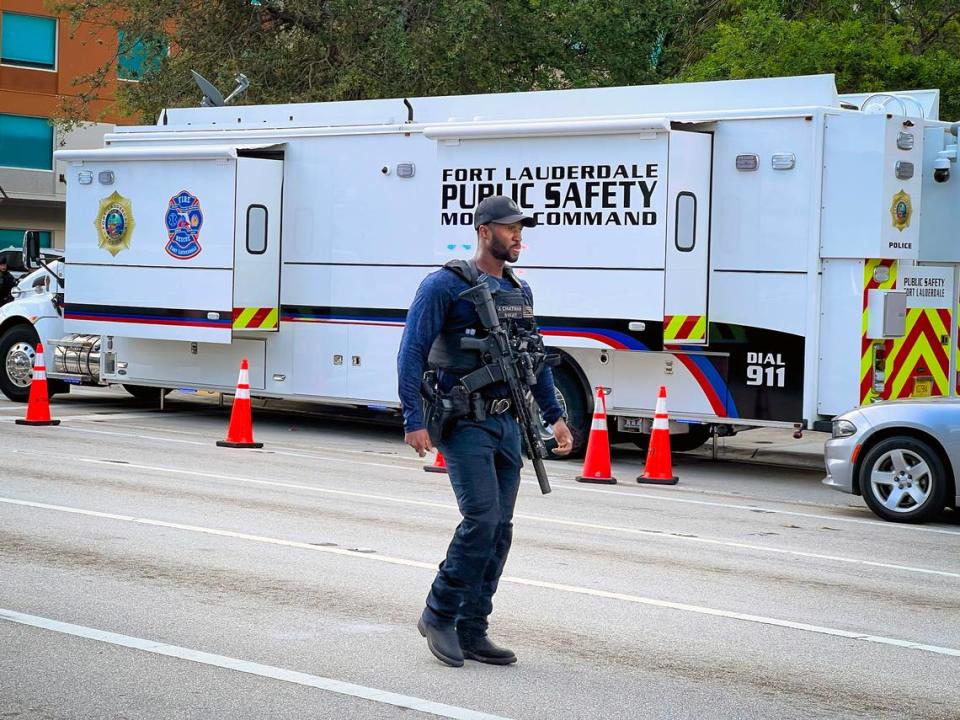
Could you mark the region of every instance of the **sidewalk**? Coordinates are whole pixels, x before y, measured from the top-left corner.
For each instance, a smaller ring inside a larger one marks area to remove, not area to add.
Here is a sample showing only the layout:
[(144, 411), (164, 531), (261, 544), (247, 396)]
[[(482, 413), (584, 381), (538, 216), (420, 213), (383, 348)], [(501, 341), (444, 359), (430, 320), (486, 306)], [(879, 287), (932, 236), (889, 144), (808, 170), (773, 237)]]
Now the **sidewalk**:
[[(793, 429), (769, 428), (758, 428), (741, 432), (733, 437), (717, 438), (717, 459), (726, 460), (749, 461), (806, 468), (814, 470), (824, 470), (824, 446), (829, 434), (804, 430), (803, 438), (799, 440), (793, 439)], [(703, 457), (712, 457), (713, 441), (708, 441), (705, 445), (689, 454)]]

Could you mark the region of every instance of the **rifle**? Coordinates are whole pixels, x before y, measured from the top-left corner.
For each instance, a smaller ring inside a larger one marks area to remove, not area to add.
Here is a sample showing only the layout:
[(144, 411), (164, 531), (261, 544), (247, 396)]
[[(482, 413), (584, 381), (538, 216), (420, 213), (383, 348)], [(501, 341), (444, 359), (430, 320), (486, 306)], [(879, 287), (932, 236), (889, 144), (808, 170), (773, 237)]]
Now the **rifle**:
[(461, 293), (460, 297), (473, 303), (488, 334), (484, 339), (469, 337), (461, 339), (461, 349), (479, 351), (490, 357), (490, 362), (461, 378), (460, 382), (470, 393), (494, 382), (504, 382), (509, 386), (511, 400), (516, 411), (518, 422), (526, 442), (527, 454), (533, 465), (541, 491), (544, 495), (552, 491), (543, 461), (547, 456), (547, 450), (541, 437), (538, 421), (532, 417), (526, 397), (526, 390), (537, 382), (534, 359), (529, 351), (515, 348), (507, 331), (500, 323), (490, 286), (481, 283)]

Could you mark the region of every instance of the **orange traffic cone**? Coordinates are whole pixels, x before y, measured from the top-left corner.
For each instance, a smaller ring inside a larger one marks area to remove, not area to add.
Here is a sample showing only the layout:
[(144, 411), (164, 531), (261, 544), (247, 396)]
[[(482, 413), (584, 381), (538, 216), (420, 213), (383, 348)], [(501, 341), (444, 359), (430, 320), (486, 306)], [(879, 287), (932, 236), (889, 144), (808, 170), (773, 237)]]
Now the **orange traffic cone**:
[(438, 449), (433, 465), (424, 465), (423, 468), (425, 472), (442, 473), (448, 473), (445, 461), (441, 453)]
[(227, 434), (226, 441), (217, 441), (216, 446), (238, 448), (263, 448), (263, 443), (253, 442), (251, 399), (250, 401), (249, 370), (248, 359), (242, 358), (238, 381), (231, 414), (231, 418)]
[(677, 484), (679, 477), (673, 476), (669, 435), (669, 423), (666, 405), (666, 388), (662, 385), (659, 391), (652, 430), (646, 462), (643, 474), (637, 478), (637, 483), (671, 485)]
[(578, 482), (591, 483), (614, 484), (618, 481), (612, 475), (611, 463), (604, 394), (602, 387), (598, 387), (593, 418), (587, 448), (582, 475), (575, 478)]
[(43, 343), (37, 343), (36, 352), (26, 415), (25, 419), (16, 419), (16, 424), (32, 426), (39, 426), (60, 425), (60, 419), (51, 419), (44, 355)]

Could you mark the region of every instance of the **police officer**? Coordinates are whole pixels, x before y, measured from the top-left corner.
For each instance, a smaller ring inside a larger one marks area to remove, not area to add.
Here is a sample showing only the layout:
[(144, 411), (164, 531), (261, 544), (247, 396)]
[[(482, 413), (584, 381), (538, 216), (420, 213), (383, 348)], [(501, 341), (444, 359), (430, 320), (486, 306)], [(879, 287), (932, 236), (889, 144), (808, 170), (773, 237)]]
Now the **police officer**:
[[(481, 389), (484, 410), (482, 421), (473, 413), (459, 419), (447, 437), (432, 437), (425, 428), (421, 402), (421, 381), (428, 365), (436, 370), (438, 390), (447, 391), (468, 371), (480, 365), (478, 354), (458, 350), (457, 339), (483, 331), (474, 304), (457, 296), (485, 275), (497, 279), (501, 288), (494, 300), (502, 295), (513, 309), (519, 299), (533, 327), (533, 297), (528, 283), (518, 280), (507, 264), (519, 260), (523, 228), (536, 226), (535, 218), (524, 215), (513, 200), (503, 195), (484, 199), (476, 209), (474, 223), (477, 234), (477, 254), (457, 272), (447, 266), (428, 275), (419, 288), (409, 310), (398, 359), (399, 393), (403, 408), (405, 440), (422, 457), (435, 446), (443, 453), (462, 518), (428, 595), (418, 626), (432, 653), (447, 666), (462, 666), (465, 658), (503, 666), (517, 661), (512, 650), (497, 646), (487, 637), (488, 617), (512, 540), (512, 517), (520, 482), (521, 456), (520, 427), (510, 411), (509, 388), (502, 382)], [(554, 381), (549, 367), (542, 368), (532, 389), (545, 421), (552, 426), (559, 456), (570, 453), (572, 438), (554, 393)]]
[(12, 290), (16, 284), (16, 280), (12, 274), (8, 271), (8, 266), (6, 257), (0, 254), (0, 305), (6, 304), (12, 300)]

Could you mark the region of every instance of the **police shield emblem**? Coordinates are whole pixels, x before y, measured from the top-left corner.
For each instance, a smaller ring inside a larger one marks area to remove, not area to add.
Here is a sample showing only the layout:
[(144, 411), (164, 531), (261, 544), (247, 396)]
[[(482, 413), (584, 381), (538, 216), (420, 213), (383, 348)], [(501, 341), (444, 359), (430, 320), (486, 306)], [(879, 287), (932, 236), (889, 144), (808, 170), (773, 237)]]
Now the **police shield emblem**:
[(892, 204), (890, 210), (893, 225), (897, 230), (902, 232), (905, 228), (909, 226), (912, 213), (912, 205), (910, 195), (902, 190), (893, 196)]
[(203, 223), (203, 216), (199, 199), (187, 190), (183, 190), (169, 199), (165, 219), (168, 241), (165, 248), (166, 252), (172, 257), (179, 260), (186, 260), (197, 256), (203, 250), (198, 240)]
[(107, 250), (115, 257), (121, 250), (129, 248), (134, 226), (134, 221), (131, 201), (114, 191), (111, 195), (101, 200), (96, 219), (94, 224), (98, 231), (99, 247)]

